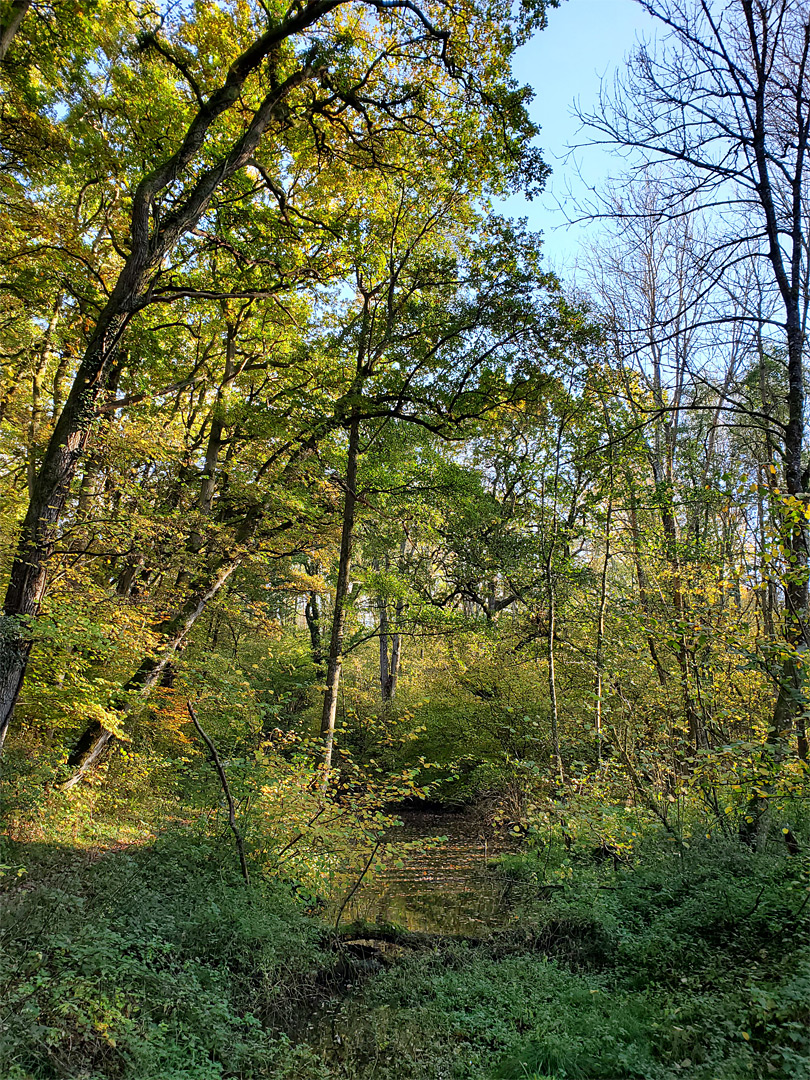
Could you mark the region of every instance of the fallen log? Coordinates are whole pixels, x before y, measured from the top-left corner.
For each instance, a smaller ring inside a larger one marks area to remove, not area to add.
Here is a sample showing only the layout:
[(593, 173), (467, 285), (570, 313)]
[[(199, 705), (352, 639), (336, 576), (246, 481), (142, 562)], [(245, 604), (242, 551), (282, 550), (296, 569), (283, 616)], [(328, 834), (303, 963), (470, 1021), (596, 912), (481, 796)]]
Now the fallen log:
[(612, 951), (612, 944), (605, 936), (603, 928), (591, 920), (572, 917), (558, 917), (538, 925), (493, 930), (484, 936), (461, 935), (411, 931), (389, 924), (375, 924), (353, 923), (339, 929), (330, 936), (334, 949), (344, 949), (351, 943), (379, 943), (396, 945), (407, 948), (441, 950), (457, 944), (486, 950), (495, 956), (515, 955), (531, 953), (552, 956), (575, 967), (600, 967)]
[(355, 941), (373, 941), (416, 948), (434, 948), (453, 943), (463, 943), (478, 947), (491, 943), (492, 937), (475, 937), (466, 935), (444, 934), (432, 932), (410, 931), (390, 924), (367, 924), (354, 922), (338, 929), (334, 935), (337, 947)]

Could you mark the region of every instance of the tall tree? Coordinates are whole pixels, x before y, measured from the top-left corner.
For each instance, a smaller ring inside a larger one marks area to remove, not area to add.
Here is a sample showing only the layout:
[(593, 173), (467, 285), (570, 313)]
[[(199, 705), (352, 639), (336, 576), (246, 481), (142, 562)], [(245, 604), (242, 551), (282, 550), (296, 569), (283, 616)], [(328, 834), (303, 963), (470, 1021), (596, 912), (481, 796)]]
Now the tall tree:
[[(795, 511), (805, 500), (809, 474), (806, 455), (805, 370), (808, 262), (808, 169), (810, 145), (810, 14), (803, 0), (738, 0), (722, 5), (705, 0), (642, 0), (644, 6), (669, 34), (658, 47), (640, 46), (612, 95), (606, 93), (600, 111), (584, 118), (600, 139), (628, 149), (646, 163), (660, 163), (659, 181), (667, 208), (664, 215), (675, 218), (698, 211), (711, 218), (715, 238), (712, 261), (716, 278), (731, 277), (740, 262), (751, 261), (767, 266), (766, 307), (760, 314), (782, 337), (786, 353), (785, 386), (789, 409), (780, 445), (785, 491), (781, 526), (788, 555), (784, 577), (786, 655), (772, 722), (776, 739), (795, 722), (799, 725), (799, 745), (807, 751), (802, 718), (803, 655), (808, 611), (808, 546), (804, 514)], [(754, 321), (749, 312), (729, 311), (724, 318)]]
[[(408, 0), (319, 0), (304, 6), (297, 3), (279, 15), (268, 15), (265, 5), (212, 12), (206, 7), (144, 32), (128, 58), (117, 54), (99, 75), (100, 85), (109, 76), (126, 95), (149, 88), (132, 110), (134, 146), (122, 151), (126, 213), (125, 238), (111, 231), (108, 239), (118, 263), (109, 288), (101, 290), (85, 351), (32, 485), (5, 601), (0, 642), (0, 746), (29, 661), (32, 622), (39, 612), (59, 523), (124, 337), (137, 316), (152, 304), (200, 294), (195, 282), (178, 282), (178, 267), (194, 268), (201, 223), (207, 225), (214, 203), (226, 190), (232, 198), (274, 199), (282, 215), (292, 213), (284, 183), (291, 145), (316, 168), (333, 160), (349, 171), (390, 165), (394, 133), (419, 135), (428, 145), (479, 157), (482, 174), (491, 169), (482, 154), (497, 132), (504, 149), (499, 162), (513, 155), (513, 172), (526, 165), (525, 140), (532, 132), (519, 93), (503, 81), (512, 45), (507, 10), (495, 22), (472, 8), (421, 7)], [(542, 6), (517, 18), (521, 25), (542, 18)], [(182, 133), (168, 152), (165, 147), (167, 130)], [(236, 289), (235, 296), (256, 295), (256, 289)], [(158, 130), (152, 110), (162, 114)]]
[(343, 651), (357, 500), (358, 468), (364, 440), (366, 449), (390, 423), (415, 425), (448, 436), (495, 405), (499, 395), (521, 394), (519, 387), (531, 383), (516, 360), (525, 344), (544, 332), (534, 296), (543, 285), (554, 287), (554, 279), (539, 272), (529, 240), (498, 222), (476, 221), (466, 192), (456, 182), (443, 185), (425, 180), (409, 189), (397, 184), (386, 185), (383, 213), (358, 229), (363, 240), (355, 270), (355, 299), (348, 307), (346, 324), (336, 337), (336, 346), (353, 356), (346, 393), (338, 404), (345, 417), (347, 452), (344, 479), (343, 520), (321, 728), (327, 776), (331, 765)]

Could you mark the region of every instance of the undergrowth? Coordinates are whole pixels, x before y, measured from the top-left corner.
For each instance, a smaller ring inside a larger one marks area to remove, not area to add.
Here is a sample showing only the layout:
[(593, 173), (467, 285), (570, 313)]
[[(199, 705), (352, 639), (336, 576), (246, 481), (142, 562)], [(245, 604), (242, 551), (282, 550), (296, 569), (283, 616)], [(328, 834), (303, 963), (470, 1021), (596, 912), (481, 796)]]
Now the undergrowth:
[(0, 1073), (6, 1080), (48, 1080), (67, 1077), (149, 1080), (212, 1080), (268, 1076), (293, 1054), (287, 1042), (273, 1034), (312, 997), (313, 987), (328, 960), (319, 950), (320, 928), (305, 916), (283, 887), (260, 884), (248, 889), (236, 875), (231, 852), (202, 841), (173, 837), (146, 847), (93, 856), (85, 852), (45, 845), (29, 845), (12, 853), (25, 867), (6, 860), (0, 908)]
[(525, 940), (524, 952), (504, 954), (502, 939), (486, 948), (460, 944), (406, 958), (335, 1007), (320, 1050), (336, 1078), (371, 1080), (670, 1080), (681, 1077), (691, 1080), (804, 1080), (810, 1073), (810, 938), (807, 921), (808, 859), (775, 852), (754, 854), (734, 844), (717, 840), (675, 850), (653, 845), (632, 864), (613, 869), (583, 853), (553, 858), (551, 870), (566, 862), (564, 885), (550, 870), (547, 854), (511, 857), (502, 871), (520, 886), (519, 922), (513, 936)]
[(810, 862), (777, 849), (754, 853), (725, 840), (696, 843), (690, 848), (654, 843), (617, 867), (586, 850), (530, 853), (506, 858), (499, 871), (513, 889), (513, 928), (478, 943), (448, 942), (413, 948), (372, 971), (341, 972), (325, 926), (310, 917), (288, 887), (258, 880), (249, 889), (238, 876), (232, 851), (209, 840), (178, 834), (142, 847), (102, 854), (45, 844), (6, 851), (0, 912), (0, 1076), (13, 1080), (221, 1080), (678, 1080), (804, 1080), (810, 1073), (810, 936), (807, 923)]

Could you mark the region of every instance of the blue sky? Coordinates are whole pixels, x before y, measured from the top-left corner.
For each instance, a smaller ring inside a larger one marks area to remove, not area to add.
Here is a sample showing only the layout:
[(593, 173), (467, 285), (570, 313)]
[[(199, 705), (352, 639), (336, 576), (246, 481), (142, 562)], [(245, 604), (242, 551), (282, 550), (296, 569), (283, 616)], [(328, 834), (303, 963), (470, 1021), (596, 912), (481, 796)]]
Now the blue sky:
[(596, 185), (621, 167), (621, 161), (600, 148), (579, 149), (566, 161), (568, 147), (584, 139), (572, 110), (576, 98), (585, 110), (597, 103), (601, 77), (612, 81), (614, 72), (622, 66), (624, 57), (642, 38), (650, 40), (655, 34), (655, 23), (635, 0), (563, 0), (559, 8), (549, 11), (547, 28), (519, 51), (514, 71), (519, 81), (531, 85), (536, 93), (531, 108), (532, 117), (542, 128), (539, 139), (545, 161), (554, 170), (545, 193), (530, 203), (517, 197), (507, 201), (506, 210), (513, 215), (528, 217), (530, 226), (544, 232), (544, 251), (549, 265), (568, 278), (586, 229), (564, 227), (564, 217), (555, 200), (566, 200), (569, 187), (575, 195), (584, 193), (588, 185)]

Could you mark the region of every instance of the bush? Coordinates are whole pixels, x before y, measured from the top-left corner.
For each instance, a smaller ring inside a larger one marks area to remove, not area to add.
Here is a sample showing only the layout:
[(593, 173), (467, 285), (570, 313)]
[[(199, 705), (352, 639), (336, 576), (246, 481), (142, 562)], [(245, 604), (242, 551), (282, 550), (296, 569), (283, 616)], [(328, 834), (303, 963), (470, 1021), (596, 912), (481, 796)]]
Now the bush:
[(0, 1032), (0, 1075), (13, 1080), (47, 1080), (58, 1077), (189, 1080), (268, 1076), (271, 1067), (280, 1069), (289, 1048), (272, 1033), (309, 996), (323, 959), (317, 947), (318, 928), (306, 921), (286, 892), (262, 885), (248, 890), (216, 847), (175, 837), (133, 852), (106, 854), (92, 862), (60, 849), (28, 849), (32, 886), (12, 871), (0, 911), (0, 998), (3, 1002)]

